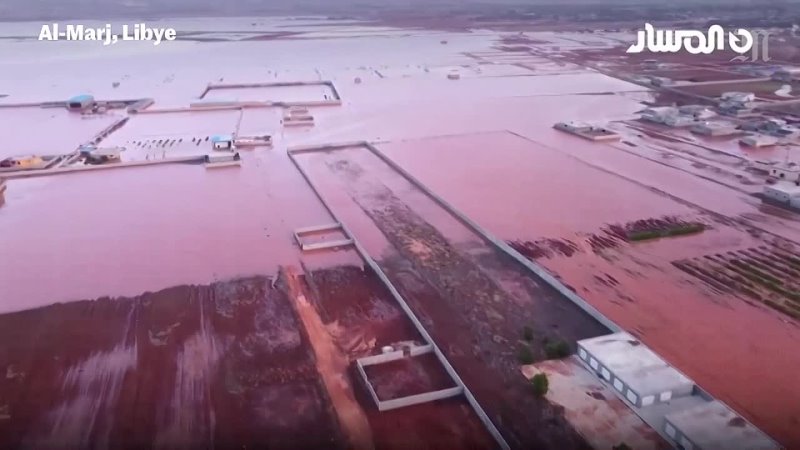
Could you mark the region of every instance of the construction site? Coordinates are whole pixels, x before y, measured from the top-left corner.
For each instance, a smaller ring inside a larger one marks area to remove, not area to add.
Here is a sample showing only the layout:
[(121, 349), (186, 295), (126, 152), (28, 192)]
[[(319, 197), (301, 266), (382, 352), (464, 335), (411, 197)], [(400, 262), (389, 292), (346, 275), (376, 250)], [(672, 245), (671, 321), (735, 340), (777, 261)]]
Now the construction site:
[[(792, 75), (800, 61), (780, 60), (756, 73), (733, 64), (623, 54), (636, 29), (587, 32), (544, 25), (402, 25), (389, 18), (367, 22), (275, 17), (174, 20), (188, 32), (165, 51), (59, 59), (56, 48), (35, 60), (18, 60), (0, 103), (0, 123), (12, 123), (0, 157), (0, 372), (0, 448), (82, 448), (583, 449), (790, 449), (800, 447), (800, 389), (794, 389), (800, 340), (800, 217), (778, 187), (794, 183), (793, 158), (800, 154), (800, 119), (777, 111), (798, 81)], [(25, 38), (22, 23), (9, 23), (0, 48), (37, 44)], [(24, 78), (59, 63), (64, 76), (50, 84)], [(119, 62), (100, 73), (85, 63), (110, 57)], [(739, 145), (745, 137), (772, 137), (770, 146)]]

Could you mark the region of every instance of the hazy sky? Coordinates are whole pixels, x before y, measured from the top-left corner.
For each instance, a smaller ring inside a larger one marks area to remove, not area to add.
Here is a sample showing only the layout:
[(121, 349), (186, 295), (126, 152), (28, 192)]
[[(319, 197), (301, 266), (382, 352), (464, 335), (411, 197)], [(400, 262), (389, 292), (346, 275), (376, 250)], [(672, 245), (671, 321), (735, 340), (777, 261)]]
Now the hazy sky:
[[(772, 0), (767, 4), (762, 0), (671, 0), (667, 2), (660, 0), (0, 0), (0, 20), (29, 20), (71, 18), (107, 18), (118, 17), (235, 14), (303, 14), (318, 13), (359, 14), (384, 9), (416, 9), (421, 12), (440, 9), (444, 7), (464, 9), (469, 8), (483, 13), (490, 12), (499, 5), (511, 5), (530, 8), (538, 6), (563, 6), (567, 8), (573, 4), (594, 5), (598, 7), (602, 5), (646, 5), (651, 8), (684, 7), (691, 4), (693, 9), (722, 5), (729, 7), (736, 5), (751, 5), (755, 7), (779, 7), (790, 2), (797, 5), (800, 0)], [(493, 5), (489, 8), (481, 8), (481, 5)]]

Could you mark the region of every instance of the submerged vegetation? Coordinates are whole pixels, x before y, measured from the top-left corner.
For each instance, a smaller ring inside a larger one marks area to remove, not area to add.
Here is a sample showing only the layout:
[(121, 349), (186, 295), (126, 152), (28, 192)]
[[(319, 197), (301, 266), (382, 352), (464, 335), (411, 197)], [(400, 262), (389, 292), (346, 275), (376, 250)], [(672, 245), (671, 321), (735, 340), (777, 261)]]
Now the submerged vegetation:
[(643, 230), (631, 231), (627, 233), (628, 240), (634, 242), (643, 241), (667, 237), (672, 237), (699, 233), (705, 230), (706, 226), (701, 223), (683, 223), (679, 224), (676, 224), (667, 228), (647, 230)]

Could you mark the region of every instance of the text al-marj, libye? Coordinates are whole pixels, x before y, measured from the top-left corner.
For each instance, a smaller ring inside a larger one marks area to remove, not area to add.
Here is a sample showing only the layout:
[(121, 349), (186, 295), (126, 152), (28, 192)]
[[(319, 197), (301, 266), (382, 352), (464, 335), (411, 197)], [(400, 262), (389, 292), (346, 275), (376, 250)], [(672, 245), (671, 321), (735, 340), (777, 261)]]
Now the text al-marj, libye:
[(149, 41), (158, 46), (162, 41), (174, 41), (178, 34), (174, 28), (154, 27), (149, 27), (145, 23), (127, 24), (121, 26), (121, 33), (116, 33), (111, 24), (107, 24), (102, 27), (92, 27), (81, 24), (65, 24), (54, 23), (42, 25), (38, 38), (41, 41), (56, 41), (60, 40), (75, 41), (98, 41), (105, 45), (115, 44), (119, 41)]

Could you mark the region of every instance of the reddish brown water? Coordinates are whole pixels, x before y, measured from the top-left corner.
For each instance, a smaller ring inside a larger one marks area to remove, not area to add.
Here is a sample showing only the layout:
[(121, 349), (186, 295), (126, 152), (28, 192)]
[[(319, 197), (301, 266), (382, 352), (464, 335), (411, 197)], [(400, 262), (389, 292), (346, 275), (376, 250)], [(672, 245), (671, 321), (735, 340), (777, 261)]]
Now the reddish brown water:
[[(701, 214), (701, 210), (684, 205), (626, 180), (588, 166), (573, 158), (573, 154), (613, 169), (610, 163), (624, 160), (629, 164), (619, 169), (645, 184), (662, 186), (671, 193), (686, 192), (687, 197), (717, 211), (742, 213), (755, 208), (733, 191), (690, 177), (681, 177), (658, 166), (646, 166), (642, 160), (599, 144), (584, 144), (575, 138), (575, 145), (554, 150), (508, 134), (498, 133), (382, 145), (389, 155), (456, 206), (500, 237), (512, 239), (566, 238), (576, 242), (578, 251), (572, 255), (539, 260), (610, 318), (637, 335), (694, 380), (784, 442), (798, 442), (800, 438), (792, 424), (800, 418), (794, 405), (800, 404), (800, 392), (788, 390), (793, 373), (800, 369), (800, 358), (791, 352), (774, 352), (775, 348), (791, 349), (800, 345), (800, 329), (795, 321), (764, 306), (718, 292), (670, 265), (671, 260), (761, 245), (764, 241), (747, 233), (743, 227), (711, 222), (713, 230), (696, 235), (612, 248), (596, 254), (582, 233), (595, 233), (606, 224), (621, 224), (631, 220), (674, 214)], [(758, 225), (785, 232), (777, 218), (765, 217)], [(478, 171), (493, 174), (490, 182), (470, 182)], [(447, 166), (446, 178), (438, 169)], [(753, 385), (751, 379), (767, 380)]]
[[(247, 110), (239, 126), (242, 133), (274, 132), (276, 148), (242, 152), (244, 167), (210, 172), (199, 166), (150, 167), (9, 182), (5, 205), (0, 208), (0, 312), (24, 310), (56, 302), (110, 295), (137, 295), (184, 283), (202, 283), (249, 274), (275, 274), (279, 265), (303, 262), (315, 269), (358, 261), (350, 250), (301, 256), (291, 238), (292, 229), (331, 222), (283, 152), (286, 145), (352, 140), (396, 141), (384, 148), (414, 174), (504, 240), (566, 239), (583, 244), (575, 255), (543, 262), (614, 319), (638, 335), (702, 384), (787, 444), (797, 443), (795, 404), (800, 404), (791, 376), (800, 366), (793, 353), (773, 350), (796, 347), (797, 329), (773, 311), (716, 293), (668, 264), (675, 259), (699, 256), (722, 248), (738, 250), (760, 242), (738, 226), (721, 225), (698, 236), (621, 248), (614, 263), (596, 255), (575, 233), (595, 233), (605, 225), (665, 215), (689, 216), (715, 222), (688, 203), (800, 240), (800, 225), (789, 217), (779, 217), (747, 195), (605, 145), (592, 144), (551, 129), (554, 121), (630, 119), (641, 106), (642, 88), (569, 64), (523, 53), (505, 53), (491, 47), (503, 38), (496, 32), (451, 33), (333, 25), (306, 34), (309, 39), (234, 42), (243, 36), (226, 31), (210, 35), (219, 43), (177, 42), (155, 48), (147, 43), (125, 43), (105, 48), (90, 43), (5, 40), (0, 43), (0, 83), (10, 96), (3, 102), (57, 100), (85, 91), (101, 98), (157, 98), (156, 107), (183, 106), (196, 100), (208, 83), (332, 79), (345, 101), (340, 108), (314, 108), (315, 127), (282, 131), (277, 110)], [(463, 402), (449, 401), (393, 413), (368, 415), (376, 436), (376, 447), (437, 447), (482, 441)], [(383, 260), (419, 305), (429, 305), (429, 316), (442, 318), (442, 335), (460, 336), (471, 320), (453, 324), (441, 294), (423, 280), (409, 276), (402, 262), (392, 266), (391, 243), (334, 176), (318, 179), (332, 205), (345, 218), (372, 255)], [(138, 116), (106, 141), (113, 146), (162, 139), (185, 139), (160, 155), (206, 153), (206, 143), (188, 145), (191, 138), (236, 131), (238, 112)], [(42, 146), (70, 151), (106, 119), (84, 121), (43, 110), (20, 114), (0, 109), (0, 117), (12, 124), (15, 154), (22, 148), (49, 154)], [(186, 31), (229, 30), (308, 31), (301, 19), (178, 19), (170, 24)], [(386, 178), (389, 187), (450, 239), (460, 236), (454, 227), (392, 178)], [(600, 36), (573, 38), (555, 33), (536, 33), (536, 39), (568, 49), (597, 45), (599, 61), (618, 54)], [(289, 396), (309, 400), (320, 393), (295, 386), (259, 396), (267, 405)], [(480, 382), (484, 364), (471, 356), (470, 336), (461, 336), (464, 367), (475, 367), (474, 378)], [(41, 24), (3, 24), (1, 35), (33, 35)], [(151, 142), (128, 153), (127, 159), (159, 157)], [(127, 347), (118, 352), (111, 347), (117, 375), (127, 364)], [(572, 433), (557, 431), (556, 441), (581, 446)], [(284, 417), (271, 414), (263, 427), (282, 427)], [(461, 65), (462, 80), (447, 80), (446, 73)], [(456, 419), (443, 425), (435, 419), (446, 410)], [(489, 396), (496, 387), (494, 377), (484, 377)], [(690, 203), (669, 200), (652, 189), (685, 199)], [(489, 270), (494, 278), (507, 271), (502, 265)], [(530, 139), (510, 136), (501, 130), (512, 130)], [(49, 351), (35, 350), (34, 358), (45, 358)], [(418, 139), (444, 135), (463, 135), (457, 138)], [(526, 432), (538, 430), (538, 415)], [(424, 436), (412, 432), (427, 422)], [(589, 169), (579, 159), (603, 170)], [(46, 130), (33, 125), (45, 121)]]
[[(244, 154), (244, 167), (208, 170), (199, 165), (138, 168), (12, 181), (6, 194), (6, 203), (0, 210), (0, 248), (3, 254), (14, 256), (0, 258), (0, 282), (5, 288), (0, 308), (5, 311), (21, 310), (60, 301), (109, 295), (132, 295), (181, 283), (197, 283), (249, 274), (275, 274), (280, 263), (297, 264), (299, 256), (291, 233), (296, 228), (328, 223), (330, 219), (284, 154), (264, 152), (258, 155)], [(315, 261), (340, 262), (353, 260), (343, 252), (329, 252), (315, 257)]]

